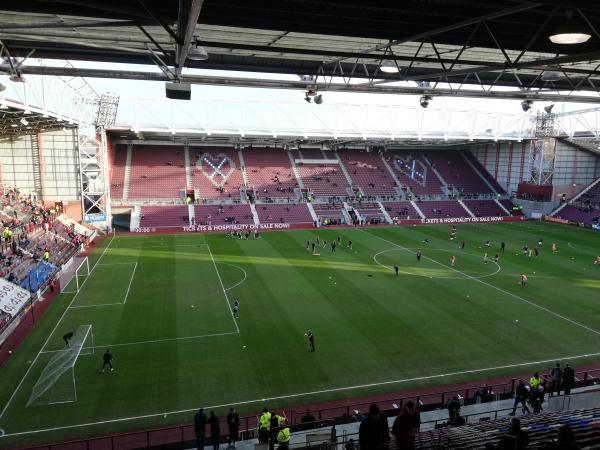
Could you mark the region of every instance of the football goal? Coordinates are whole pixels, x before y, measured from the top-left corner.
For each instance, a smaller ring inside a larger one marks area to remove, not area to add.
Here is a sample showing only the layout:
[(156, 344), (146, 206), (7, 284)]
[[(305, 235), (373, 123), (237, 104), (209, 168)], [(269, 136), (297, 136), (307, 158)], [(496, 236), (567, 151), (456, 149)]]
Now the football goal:
[(71, 265), (71, 267), (63, 271), (60, 277), (61, 289), (61, 293), (78, 293), (83, 283), (90, 273), (90, 270), (88, 257), (84, 257), (77, 265)]
[(77, 401), (77, 397), (75, 373), (75, 365), (79, 356), (94, 353), (92, 325), (81, 325), (75, 331), (73, 337), (69, 340), (69, 345), (55, 352), (42, 371), (37, 381), (33, 387), (28, 401), (26, 407), (34, 406), (73, 402)]

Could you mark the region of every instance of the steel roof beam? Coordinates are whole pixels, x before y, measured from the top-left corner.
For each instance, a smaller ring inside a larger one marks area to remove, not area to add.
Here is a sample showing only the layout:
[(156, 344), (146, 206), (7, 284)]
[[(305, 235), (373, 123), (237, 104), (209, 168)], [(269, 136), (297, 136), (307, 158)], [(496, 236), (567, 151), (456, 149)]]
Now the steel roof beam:
[[(543, 94), (538, 91), (533, 92), (525, 91), (476, 91), (441, 88), (434, 89), (422, 87), (356, 85), (341, 83), (333, 83), (319, 89), (323, 91), (410, 95), (420, 95), (427, 94), (432, 95), (477, 98), (512, 99), (542, 101), (560, 101), (598, 104), (599, 96), (579, 96), (559, 94)], [(170, 81), (164, 73), (131, 71), (88, 69), (65, 67), (21, 66), (22, 74), (43, 75), (70, 76), (96, 78), (126, 79), (156, 81)], [(306, 90), (308, 84), (302, 81), (276, 80), (198, 75), (184, 75), (180, 77), (181, 82), (196, 84), (276, 89), (283, 89)], [(0, 66), (0, 72), (9, 72), (10, 68)]]

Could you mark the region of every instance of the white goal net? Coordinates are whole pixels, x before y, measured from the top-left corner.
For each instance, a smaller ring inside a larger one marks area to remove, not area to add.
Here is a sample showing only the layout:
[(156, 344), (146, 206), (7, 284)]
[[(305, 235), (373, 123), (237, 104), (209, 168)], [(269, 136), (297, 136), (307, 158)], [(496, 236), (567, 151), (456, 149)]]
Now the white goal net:
[(94, 354), (92, 327), (91, 325), (81, 325), (75, 331), (67, 346), (59, 351), (55, 352), (42, 371), (37, 381), (33, 387), (30, 397), (26, 405), (28, 407), (33, 406), (72, 402), (77, 401), (77, 396), (75, 374), (75, 365), (79, 356), (83, 354)]
[(63, 271), (60, 277), (61, 293), (78, 293), (83, 283), (90, 273), (90, 270), (88, 257), (84, 257), (77, 265), (71, 265), (70, 267)]

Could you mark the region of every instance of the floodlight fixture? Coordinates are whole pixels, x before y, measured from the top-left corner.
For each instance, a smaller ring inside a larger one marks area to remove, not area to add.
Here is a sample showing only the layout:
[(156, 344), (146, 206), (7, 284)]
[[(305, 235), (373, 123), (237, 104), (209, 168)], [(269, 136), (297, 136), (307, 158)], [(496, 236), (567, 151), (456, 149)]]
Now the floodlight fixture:
[(25, 118), (21, 118), (20, 121), (21, 124), (25, 126), (29, 125), (29, 123)]
[(381, 63), (380, 68), (381, 71), (387, 73), (398, 73), (399, 69), (395, 61), (393, 60), (386, 60)]
[(319, 105), (323, 103), (323, 99), (321, 94), (319, 94), (314, 97), (314, 103)]
[(551, 104), (549, 105), (545, 107), (544, 106), (544, 110), (547, 114), (551, 114), (554, 106), (554, 104)]
[(205, 48), (197, 43), (199, 42), (197, 41), (191, 44), (188, 52), (187, 59), (198, 61), (203, 61), (208, 60), (209, 56)]
[(565, 18), (557, 25), (549, 36), (550, 41), (555, 44), (564, 45), (573, 45), (585, 43), (591, 38), (591, 34), (582, 21), (574, 18), (574, 9), (567, 9), (565, 12)]
[(430, 102), (432, 99), (432, 97), (428, 95), (425, 95), (420, 97), (420, 106), (424, 108), (426, 108), (428, 107)]
[(531, 100), (523, 100), (521, 103), (521, 107), (524, 112), (528, 112), (531, 107), (533, 103), (533, 101)]

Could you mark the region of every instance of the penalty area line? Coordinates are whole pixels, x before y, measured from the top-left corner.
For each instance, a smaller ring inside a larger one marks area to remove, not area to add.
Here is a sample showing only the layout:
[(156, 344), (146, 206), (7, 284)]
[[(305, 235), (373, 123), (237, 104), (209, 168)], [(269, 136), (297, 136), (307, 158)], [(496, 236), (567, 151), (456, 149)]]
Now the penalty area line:
[[(562, 315), (550, 309), (540, 305), (532, 301), (528, 300), (494, 285), (456, 269), (427, 256), (424, 255), (421, 257), (441, 266), (463, 275), (465, 277), (492, 288), (507, 295), (548, 313), (558, 318), (598, 335), (600, 335), (600, 331), (596, 330), (570, 318)], [(360, 231), (384, 241), (406, 251), (411, 252), (408, 248), (377, 235), (361, 229)]]
[[(233, 331), (235, 332), (229, 332), (209, 334), (192, 336), (188, 336), (173, 338), (156, 339), (154, 340), (138, 341), (123, 343), (97, 345), (90, 347), (83, 347), (86, 349), (91, 349), (106, 348), (128, 346), (153, 344), (158, 343), (200, 339), (232, 335), (237, 335), (240, 333)], [(56, 353), (62, 350), (49, 350), (41, 352), (44, 354), (51, 353)]]
[(396, 384), (424, 381), (447, 377), (481, 373), (499, 370), (545, 364), (562, 360), (572, 360), (600, 356), (600, 352), (587, 354), (563, 356), (549, 359), (502, 365), (491, 367), (467, 370), (424, 376), (378, 382), (334, 388), (311, 391), (291, 394), (281, 395), (264, 398), (234, 402), (207, 406), (199, 405), (194, 408), (149, 414), (71, 425), (5, 434), (4, 436), (0, 436), (0, 440), (5, 437), (10, 437), (51, 432), (68, 429), (87, 427), (112, 423), (117, 423), (157, 417), (168, 415), (184, 414), (197, 411), (199, 407), (209, 410), (244, 405), (254, 404), (258, 403), (263, 404), (270, 401), (304, 397), (335, 392), (340, 392)]

